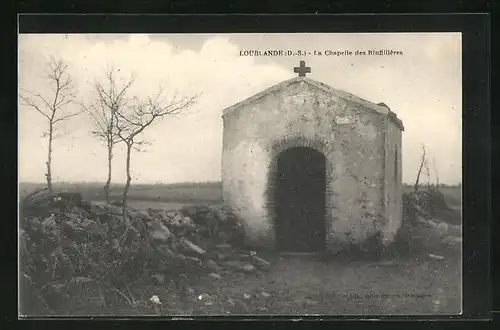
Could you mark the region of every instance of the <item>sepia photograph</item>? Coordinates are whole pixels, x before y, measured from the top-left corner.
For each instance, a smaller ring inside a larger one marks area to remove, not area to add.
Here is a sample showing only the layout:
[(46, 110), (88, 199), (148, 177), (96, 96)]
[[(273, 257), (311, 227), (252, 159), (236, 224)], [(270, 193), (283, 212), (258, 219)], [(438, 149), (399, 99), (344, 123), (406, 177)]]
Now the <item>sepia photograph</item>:
[(219, 316), (326, 316), (461, 315), (463, 310), (462, 257), (462, 33), (272, 33), (196, 34), (18, 34), (18, 81), (19, 317), (88, 316), (145, 316), (168, 317)]

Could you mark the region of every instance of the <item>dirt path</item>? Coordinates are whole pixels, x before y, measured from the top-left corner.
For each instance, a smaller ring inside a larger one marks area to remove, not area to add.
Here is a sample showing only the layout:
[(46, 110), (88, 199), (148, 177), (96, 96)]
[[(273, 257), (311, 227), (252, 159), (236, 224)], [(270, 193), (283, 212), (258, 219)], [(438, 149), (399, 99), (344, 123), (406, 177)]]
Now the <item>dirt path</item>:
[[(179, 316), (258, 315), (270, 316), (339, 315), (413, 315), (432, 314), (455, 315), (460, 313), (461, 299), (460, 259), (456, 253), (447, 255), (443, 260), (432, 259), (427, 255), (409, 260), (387, 260), (380, 262), (325, 260), (309, 256), (281, 257), (277, 255), (263, 255), (273, 265), (269, 271), (246, 274), (231, 271), (219, 272), (220, 278), (197, 274), (186, 275), (187, 283), (180, 284), (179, 277), (172, 277), (171, 281), (155, 285), (147, 284), (130, 287), (137, 305), (132, 306), (124, 302), (106, 306), (100, 306), (99, 297), (94, 295), (86, 297), (79, 296), (77, 300), (87, 301), (79, 308), (65, 309), (60, 315), (105, 315), (122, 316), (137, 315), (146, 316), (150, 315)], [(154, 294), (162, 303), (156, 311), (149, 300)]]
[(273, 265), (270, 271), (261, 274), (221, 273), (221, 280), (210, 277), (199, 278), (191, 283), (190, 293), (181, 299), (179, 304), (170, 305), (170, 313), (180, 315), (256, 315), (315, 315), (345, 315), (436, 314), (460, 314), (460, 275), (458, 259), (434, 260), (428, 257), (411, 260), (375, 262), (356, 261), (322, 260), (309, 256), (282, 257), (267, 255), (267, 259), (271, 261)]

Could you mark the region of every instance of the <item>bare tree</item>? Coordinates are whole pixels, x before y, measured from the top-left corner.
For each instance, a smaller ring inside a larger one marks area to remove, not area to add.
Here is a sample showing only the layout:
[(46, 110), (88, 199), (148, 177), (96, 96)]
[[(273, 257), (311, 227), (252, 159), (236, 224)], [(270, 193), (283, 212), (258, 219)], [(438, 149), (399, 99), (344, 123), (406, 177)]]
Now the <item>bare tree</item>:
[(111, 68), (105, 72), (106, 79), (104, 83), (94, 82), (93, 87), (95, 95), (94, 100), (88, 105), (82, 104), (83, 109), (90, 115), (94, 125), (91, 134), (104, 143), (107, 149), (107, 159), (108, 173), (106, 183), (104, 187), (105, 199), (109, 204), (109, 198), (112, 175), (112, 168), (113, 152), (114, 146), (122, 140), (117, 136), (115, 123), (116, 117), (116, 112), (125, 107), (128, 101), (126, 95), (128, 91), (135, 81), (135, 76), (133, 75), (121, 84), (117, 83), (118, 70)]
[(59, 124), (81, 113), (80, 111), (71, 111), (68, 107), (75, 99), (75, 87), (68, 71), (68, 65), (61, 59), (57, 59), (51, 56), (47, 62), (47, 66), (48, 70), (45, 77), (48, 81), (48, 83), (51, 88), (49, 93), (38, 93), (23, 89), (20, 95), (21, 103), (29, 107), (34, 109), (44, 117), (48, 127), (43, 136), (48, 138), (48, 151), (46, 165), (47, 169), (46, 178), (49, 192), (52, 192), (52, 163), (53, 143), (54, 139), (58, 138), (57, 131)]
[(426, 155), (426, 151), (425, 146), (426, 145), (422, 144), (423, 154), (422, 152), (421, 160), (417, 174), (416, 180), (414, 186), (414, 192), (417, 193), (419, 185), (420, 178), (422, 170), (427, 162)]
[(433, 159), (433, 169), (435, 173), (436, 177), (436, 188), (439, 189), (440, 181), (439, 175), (436, 163), (436, 160), (434, 156)]
[(198, 95), (187, 97), (183, 97), (178, 100), (177, 96), (167, 102), (163, 98), (163, 92), (161, 88), (160, 90), (154, 97), (150, 97), (145, 101), (141, 101), (135, 97), (132, 103), (128, 106), (115, 112), (115, 117), (116, 133), (119, 138), (126, 146), (126, 176), (127, 178), (123, 193), (122, 208), (123, 216), (126, 220), (127, 212), (126, 213), (128, 193), (131, 181), (131, 156), (132, 150), (140, 151), (140, 147), (151, 142), (139, 138), (142, 133), (155, 122), (167, 116), (175, 116), (180, 114), (192, 106), (196, 101)]
[(427, 177), (427, 189), (429, 190), (431, 186), (431, 175), (429, 165), (429, 163), (427, 159), (424, 164), (425, 173)]

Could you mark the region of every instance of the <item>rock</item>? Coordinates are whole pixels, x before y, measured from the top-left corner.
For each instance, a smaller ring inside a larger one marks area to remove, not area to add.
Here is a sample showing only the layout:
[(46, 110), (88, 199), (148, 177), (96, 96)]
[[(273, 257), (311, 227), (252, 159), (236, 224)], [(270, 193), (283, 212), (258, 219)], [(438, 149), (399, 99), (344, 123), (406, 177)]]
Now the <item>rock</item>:
[(216, 248), (220, 250), (227, 251), (232, 249), (231, 245), (230, 245), (226, 243), (221, 243), (223, 244), (218, 244), (217, 243)]
[(183, 259), (186, 260), (190, 261), (200, 266), (203, 264), (202, 260), (198, 258), (194, 257), (186, 256), (185, 255)]
[(203, 293), (199, 295), (198, 296), (198, 300), (208, 299), (213, 298), (207, 293)]
[(198, 212), (198, 210), (196, 206), (187, 206), (189, 207), (185, 207), (182, 211), (184, 214), (190, 217), (191, 217)]
[(239, 252), (241, 253), (235, 253), (231, 254), (231, 258), (237, 260), (249, 262), (251, 262), (253, 258), (251, 255), (244, 252)]
[(167, 212), (163, 214), (163, 218), (167, 225), (170, 226), (177, 227), (181, 227), (185, 226), (183, 221), (185, 216), (180, 212), (178, 211), (170, 211), (172, 212)]
[(311, 299), (306, 299), (305, 302), (307, 305), (317, 305), (319, 302), (315, 300)]
[(443, 260), (444, 258), (444, 257), (439, 255), (429, 254), (429, 257), (434, 258), (432, 259)]
[(213, 278), (221, 280), (222, 278), (219, 274), (215, 273), (211, 273), (207, 276), (209, 276)]
[(438, 223), (436, 221), (432, 220), (428, 220), (428, 224), (433, 228), (437, 228), (438, 227)]
[(117, 215), (121, 215), (122, 213), (122, 208), (114, 205), (109, 204), (104, 207), (106, 213), (111, 214)]
[(462, 239), (461, 237), (447, 236), (443, 238), (442, 243), (452, 246), (457, 245), (462, 243)]
[(55, 226), (56, 226), (55, 218), (56, 217), (52, 215), (50, 216), (42, 222), (42, 225), (47, 228), (51, 228)]
[(151, 237), (156, 240), (165, 242), (166, 241), (171, 237), (171, 233), (169, 229), (166, 226), (162, 224), (160, 220), (154, 220), (151, 224), (151, 228), (149, 231)]
[(261, 292), (261, 296), (265, 297), (266, 298), (270, 297), (271, 295), (269, 293), (265, 292)]
[(77, 192), (59, 192), (61, 193), (57, 193), (54, 197), (54, 202), (59, 205), (66, 208), (67, 209), (73, 207), (80, 207), (84, 206), (83, 199), (81, 193)]
[(171, 218), (174, 223), (181, 224), (181, 223), (184, 218), (184, 216), (179, 212), (175, 212), (175, 215), (172, 217)]
[(162, 244), (164, 245), (157, 245), (155, 249), (163, 255), (170, 258), (175, 256), (175, 253), (171, 250), (169, 245)]
[(449, 228), (449, 225), (447, 223), (441, 222), (437, 225), (437, 228), (440, 232), (444, 234), (448, 232)]
[(189, 250), (196, 253), (202, 255), (206, 253), (206, 251), (197, 245), (193, 243), (185, 238), (183, 238), (182, 241), (183, 245)]
[(227, 260), (229, 261), (225, 261), (224, 264), (225, 265), (231, 268), (236, 269), (240, 269), (242, 266), (241, 262), (234, 260)]
[(221, 268), (216, 262), (210, 259), (206, 260), (205, 261), (205, 265), (208, 269), (216, 271), (220, 270)]
[(95, 221), (88, 219), (83, 219), (80, 224), (81, 227), (86, 230), (94, 232), (99, 230), (99, 226), (98, 225)]
[(203, 293), (198, 296), (198, 300), (202, 301), (205, 305), (213, 305), (212, 297), (208, 294), (207, 293)]
[(263, 259), (258, 256), (254, 255), (251, 259), (253, 263), (254, 264), (259, 268), (265, 270), (269, 270), (271, 266), (271, 264), (267, 261)]
[(188, 216), (184, 216), (182, 220), (182, 225), (186, 226), (193, 227), (195, 226), (193, 220)]
[(228, 258), (226, 254), (222, 253), (217, 253), (216, 255), (217, 259), (221, 261), (226, 260), (228, 259), (226, 258)]
[(157, 295), (153, 295), (149, 300), (154, 304), (157, 305), (161, 305), (162, 303)]
[(69, 220), (75, 221), (79, 221), (81, 218), (81, 216), (77, 214), (73, 213), (66, 212), (68, 213), (64, 213), (64, 216)]
[(165, 276), (162, 274), (160, 274), (156, 273), (158, 274), (154, 274), (150, 277), (157, 282), (157, 283), (162, 284), (165, 282)]
[(89, 209), (89, 213), (99, 217), (100, 216), (105, 215), (106, 213), (103, 207), (100, 206), (95, 204), (91, 204)]
[(176, 217), (180, 218), (182, 217), (182, 213), (179, 211), (168, 211), (166, 214), (167, 217), (172, 218), (176, 218)]
[(241, 265), (241, 270), (242, 270), (249, 273), (254, 272), (256, 270), (255, 266), (254, 266), (250, 264), (246, 264), (242, 266)]
[(221, 222), (227, 222), (229, 219), (229, 215), (227, 211), (221, 206), (223, 205), (211, 205), (209, 208), (209, 212), (216, 218)]
[(167, 217), (163, 220), (166, 225), (177, 232), (181, 232), (185, 233), (181, 235), (184, 235), (188, 230), (190, 231), (196, 228), (195, 224), (194, 223), (190, 217), (185, 216), (178, 214), (173, 218)]
[(244, 299), (250, 299), (251, 297), (251, 295), (244, 293), (246, 294), (243, 294)]
[(222, 241), (230, 241), (231, 239), (231, 234), (228, 233), (224, 231), (220, 231), (218, 235), (218, 238)]
[(146, 211), (138, 210), (134, 209), (130, 209), (127, 211), (129, 216), (130, 217), (138, 219), (151, 220), (153, 220), (152, 219)]

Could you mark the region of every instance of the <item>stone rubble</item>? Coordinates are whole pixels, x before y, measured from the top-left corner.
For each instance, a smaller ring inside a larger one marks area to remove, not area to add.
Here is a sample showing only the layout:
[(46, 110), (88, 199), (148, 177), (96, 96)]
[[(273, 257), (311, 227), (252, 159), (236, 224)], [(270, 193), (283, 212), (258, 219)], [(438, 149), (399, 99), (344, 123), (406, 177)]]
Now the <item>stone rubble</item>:
[[(435, 188), (425, 190), (419, 190), (417, 193), (413, 192), (403, 194), (403, 202), (405, 215), (403, 225), (399, 232), (396, 242), (406, 242), (413, 250), (417, 251), (421, 248), (428, 250), (440, 250), (443, 248), (454, 248), (462, 243), (462, 227), (460, 213), (453, 216), (441, 217), (439, 213), (450, 214), (454, 212), (447, 205), (442, 194)], [(443, 260), (442, 256), (430, 252), (429, 257), (438, 260)]]
[[(66, 199), (62, 196), (44, 193), (32, 196), (22, 201), (20, 219), (20, 238), (22, 245), (22, 261), (21, 270), (29, 277), (38, 279), (37, 287), (52, 285), (76, 276), (99, 280), (105, 278), (118, 287), (145, 277), (155, 284), (164, 284), (172, 276), (180, 273), (187, 274), (193, 269), (202, 276), (209, 276), (215, 279), (222, 279), (220, 273), (231, 271), (249, 273), (267, 270), (272, 266), (269, 262), (245, 249), (241, 227), (236, 218), (228, 209), (220, 206), (189, 206), (179, 210), (167, 211), (149, 209), (147, 212), (128, 207), (126, 220), (122, 214), (122, 207), (111, 205), (101, 205), (84, 201), (78, 193), (70, 199)], [(59, 256), (60, 265), (52, 272), (51, 261), (55, 255)], [(211, 222), (216, 222), (218, 233), (213, 233), (208, 228)]]

